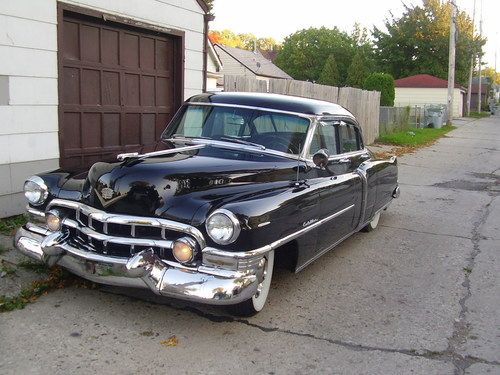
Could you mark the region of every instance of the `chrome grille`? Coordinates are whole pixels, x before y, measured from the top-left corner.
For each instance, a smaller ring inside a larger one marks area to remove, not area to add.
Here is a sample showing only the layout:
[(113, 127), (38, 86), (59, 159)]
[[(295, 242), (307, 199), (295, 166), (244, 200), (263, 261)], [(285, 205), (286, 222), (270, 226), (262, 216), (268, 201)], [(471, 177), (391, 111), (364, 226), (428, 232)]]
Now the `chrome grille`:
[(70, 242), (86, 250), (114, 256), (127, 257), (146, 249), (153, 248), (156, 254), (162, 258), (172, 260), (171, 249), (174, 240), (187, 235), (196, 240), (201, 249), (206, 246), (202, 234), (194, 227), (165, 219), (116, 214), (111, 214), (77, 202), (55, 199), (49, 203), (48, 209), (55, 208), (64, 210), (64, 218), (62, 225), (70, 232)]

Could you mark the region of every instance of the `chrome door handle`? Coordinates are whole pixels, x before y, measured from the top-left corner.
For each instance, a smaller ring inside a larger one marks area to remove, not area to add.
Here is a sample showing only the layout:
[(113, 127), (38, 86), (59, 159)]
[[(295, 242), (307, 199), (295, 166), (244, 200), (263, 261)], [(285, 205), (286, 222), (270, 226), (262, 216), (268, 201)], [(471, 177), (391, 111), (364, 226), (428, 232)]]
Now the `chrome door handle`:
[(349, 163), (352, 161), (348, 158), (340, 158), (342, 159), (338, 159), (338, 163)]

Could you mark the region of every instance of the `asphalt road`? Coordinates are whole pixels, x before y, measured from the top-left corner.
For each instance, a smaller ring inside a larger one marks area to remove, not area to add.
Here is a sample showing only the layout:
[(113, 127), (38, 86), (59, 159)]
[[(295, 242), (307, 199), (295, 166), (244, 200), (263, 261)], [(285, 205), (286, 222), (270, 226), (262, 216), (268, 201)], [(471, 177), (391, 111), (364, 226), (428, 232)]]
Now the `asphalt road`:
[[(161, 302), (143, 295), (139, 300), (114, 289), (96, 290), (68, 288), (52, 292), (21, 310), (0, 314), (0, 374), (156, 373), (169, 374), (198, 373), (285, 374), (500, 374), (500, 116), (471, 122), (459, 121), (459, 128), (433, 146), (399, 159), (402, 194), (383, 215), (376, 232), (357, 234), (297, 275), (281, 270), (275, 274), (268, 304), (263, 312), (250, 319), (237, 319), (226, 316), (218, 309), (189, 305), (170, 300)], [(160, 343), (175, 335), (178, 341), (176, 346), (167, 346)]]

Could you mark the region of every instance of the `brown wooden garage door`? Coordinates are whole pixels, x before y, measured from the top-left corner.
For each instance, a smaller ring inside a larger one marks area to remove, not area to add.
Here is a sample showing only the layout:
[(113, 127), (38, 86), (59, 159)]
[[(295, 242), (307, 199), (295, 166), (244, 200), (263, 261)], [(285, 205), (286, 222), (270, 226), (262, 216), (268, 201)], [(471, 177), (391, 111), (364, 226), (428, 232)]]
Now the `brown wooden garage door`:
[(180, 37), (167, 35), (116, 23), (109, 22), (71, 12), (65, 11), (59, 14), (63, 16), (62, 29), (59, 33), (60, 95), (60, 134), (61, 166), (68, 169), (87, 167), (99, 160), (108, 160), (123, 151), (136, 151), (142, 145), (150, 145), (157, 141), (165, 126), (181, 103), (182, 73), (182, 42)]

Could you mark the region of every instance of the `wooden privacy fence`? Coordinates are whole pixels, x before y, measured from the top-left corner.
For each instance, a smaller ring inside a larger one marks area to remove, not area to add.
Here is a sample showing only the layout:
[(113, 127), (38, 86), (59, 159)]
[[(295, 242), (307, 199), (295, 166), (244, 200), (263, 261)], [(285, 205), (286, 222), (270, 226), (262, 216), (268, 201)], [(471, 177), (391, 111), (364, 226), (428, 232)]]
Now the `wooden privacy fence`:
[(225, 75), (224, 78), (224, 90), (235, 92), (265, 92), (303, 97), (327, 101), (338, 104), (344, 107), (354, 114), (362, 128), (364, 140), (366, 144), (371, 144), (379, 137), (380, 92), (376, 91), (370, 91), (349, 87), (337, 87), (322, 85), (304, 81), (278, 79), (260, 80), (250, 77)]

